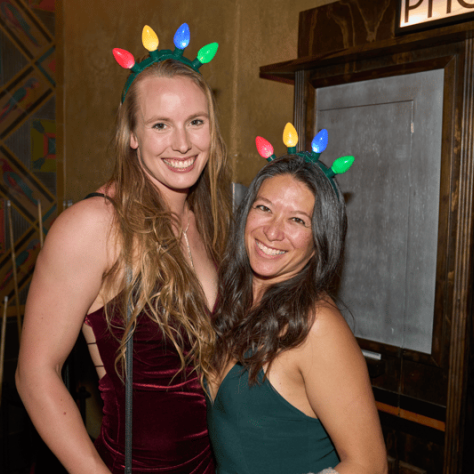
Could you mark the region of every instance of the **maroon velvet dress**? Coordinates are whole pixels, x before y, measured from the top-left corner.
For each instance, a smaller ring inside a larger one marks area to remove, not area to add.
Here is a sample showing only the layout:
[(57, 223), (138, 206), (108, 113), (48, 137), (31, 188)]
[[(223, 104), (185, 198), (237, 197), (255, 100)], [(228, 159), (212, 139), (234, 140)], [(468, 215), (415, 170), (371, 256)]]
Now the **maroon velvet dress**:
[[(175, 474), (214, 474), (215, 470), (206, 423), (206, 404), (203, 390), (195, 373), (191, 374), (191, 367), (177, 374), (180, 367), (180, 360), (171, 342), (166, 340), (158, 326), (145, 315), (138, 317), (137, 329), (134, 336), (133, 401), (133, 427), (132, 474), (158, 473)], [(101, 432), (95, 443), (98, 452), (113, 474), (124, 473), (124, 434), (125, 396), (124, 385), (117, 375), (114, 364), (119, 343), (111, 334), (107, 326), (104, 309), (100, 309), (87, 316), (85, 322), (93, 329), (106, 374), (99, 382), (99, 387), (104, 404)], [(113, 329), (115, 335), (121, 339), (122, 330)]]

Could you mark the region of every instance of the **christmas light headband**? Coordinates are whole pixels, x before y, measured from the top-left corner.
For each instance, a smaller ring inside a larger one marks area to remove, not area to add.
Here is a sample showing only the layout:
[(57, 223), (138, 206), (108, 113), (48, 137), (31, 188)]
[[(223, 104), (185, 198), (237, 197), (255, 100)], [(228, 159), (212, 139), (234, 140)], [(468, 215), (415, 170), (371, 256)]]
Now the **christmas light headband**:
[(142, 32), (142, 41), (143, 45), (149, 52), (149, 57), (138, 63), (136, 63), (133, 55), (128, 51), (118, 48), (113, 48), (113, 55), (120, 66), (132, 72), (128, 78), (122, 93), (122, 103), (124, 102), (126, 94), (131, 85), (137, 76), (145, 69), (155, 63), (170, 59), (175, 59), (188, 66), (199, 73), (199, 69), (203, 64), (208, 63), (214, 58), (218, 48), (218, 43), (211, 43), (201, 48), (198, 53), (196, 58), (192, 61), (183, 56), (183, 52), (190, 42), (190, 33), (189, 26), (184, 22), (176, 32), (173, 39), (175, 47), (174, 51), (168, 50), (158, 50), (159, 41), (158, 37), (151, 27), (145, 25)]
[[(322, 129), (313, 139), (311, 144), (312, 152), (296, 152), (296, 146), (298, 142), (298, 135), (295, 128), (291, 123), (287, 123), (284, 129), (283, 136), (283, 141), (287, 148), (288, 155), (296, 155), (304, 158), (306, 162), (317, 164), (328, 178), (337, 194), (338, 194), (336, 187), (332, 178), (336, 175), (345, 173), (352, 165), (354, 161), (354, 156), (346, 156), (336, 159), (330, 168), (327, 167), (319, 161), (320, 154), (326, 149), (328, 142), (328, 133), (326, 129)], [(276, 159), (273, 147), (267, 140), (257, 135), (256, 142), (257, 150), (260, 156), (270, 162)]]

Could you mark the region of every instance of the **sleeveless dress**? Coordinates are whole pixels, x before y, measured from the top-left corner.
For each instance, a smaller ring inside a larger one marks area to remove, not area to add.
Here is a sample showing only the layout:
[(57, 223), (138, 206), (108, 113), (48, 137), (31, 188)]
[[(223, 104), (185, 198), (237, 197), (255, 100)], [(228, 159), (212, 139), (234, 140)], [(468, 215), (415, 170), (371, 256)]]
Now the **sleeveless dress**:
[(221, 384), (214, 402), (207, 398), (207, 415), (210, 438), (216, 461), (216, 474), (298, 474), (317, 473), (326, 468), (335, 466), (340, 462), (335, 449), (327, 433), (319, 420), (307, 416), (284, 399), (273, 387), (267, 379), (263, 380), (263, 370), (259, 375), (260, 384), (248, 386), (248, 373), (240, 364), (236, 364), (227, 375)]
[[(145, 315), (139, 315), (134, 336), (133, 393), (133, 427), (132, 474), (164, 473), (169, 474), (213, 474), (215, 470), (206, 423), (206, 404), (203, 390), (195, 373), (191, 373), (191, 367), (179, 372), (180, 361), (174, 346), (162, 333), (159, 327)], [(125, 392), (124, 385), (116, 373), (115, 358), (123, 330), (112, 327), (113, 337), (107, 325), (104, 308), (102, 308), (86, 316), (85, 323), (92, 327), (106, 374), (99, 382), (99, 387), (104, 404), (101, 432), (94, 444), (105, 463), (113, 474), (122, 474), (124, 470), (124, 438)], [(118, 305), (111, 305), (112, 322), (119, 326)]]

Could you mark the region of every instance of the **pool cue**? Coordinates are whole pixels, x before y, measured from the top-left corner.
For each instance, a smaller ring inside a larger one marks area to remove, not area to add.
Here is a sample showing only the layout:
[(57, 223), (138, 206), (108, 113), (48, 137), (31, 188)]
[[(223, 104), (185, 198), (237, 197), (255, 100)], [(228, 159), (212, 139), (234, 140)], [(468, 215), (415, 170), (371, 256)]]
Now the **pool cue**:
[(44, 247), (43, 246), (44, 237), (43, 234), (42, 215), (42, 212), (41, 201), (39, 200), (37, 201), (38, 209), (38, 220), (39, 230), (40, 244), (40, 248)]
[(2, 326), (0, 342), (0, 405), (1, 407), (2, 393), (3, 376), (4, 368), (4, 359), (6, 335), (7, 310), (8, 300), (8, 296), (4, 296), (4, 308), (2, 322)]
[(9, 226), (9, 230), (11, 251), (12, 262), (14, 283), (15, 295), (16, 302), (17, 316), (18, 333), (19, 341), (21, 338), (21, 331), (22, 325), (20, 309), (19, 298), (19, 294), (17, 273), (16, 264), (15, 245), (13, 237), (13, 228), (11, 212), (11, 204), (10, 200), (7, 200), (7, 210)]

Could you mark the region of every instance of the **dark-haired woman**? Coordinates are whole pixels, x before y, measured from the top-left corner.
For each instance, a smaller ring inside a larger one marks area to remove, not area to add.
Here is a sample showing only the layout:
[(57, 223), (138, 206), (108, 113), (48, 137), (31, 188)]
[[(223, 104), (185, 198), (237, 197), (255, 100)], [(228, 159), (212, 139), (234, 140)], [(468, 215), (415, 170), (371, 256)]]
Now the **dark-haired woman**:
[(327, 177), (319, 166), (298, 156), (286, 156), (271, 162), (260, 171), (252, 183), (239, 211), (236, 227), (222, 268), (221, 297), (215, 320), (218, 339), (213, 358), (214, 372), (209, 384), (208, 423), (218, 474), (293, 474), (337, 472), (341, 474), (383, 474), (387, 472), (385, 448), (365, 362), (355, 339), (330, 295), (330, 291), (342, 259), (346, 227), (346, 218), (344, 201), (335, 181)]

